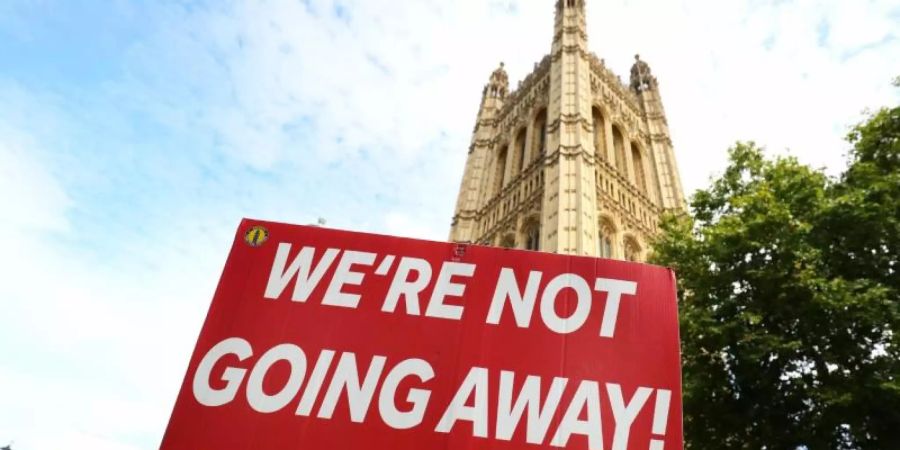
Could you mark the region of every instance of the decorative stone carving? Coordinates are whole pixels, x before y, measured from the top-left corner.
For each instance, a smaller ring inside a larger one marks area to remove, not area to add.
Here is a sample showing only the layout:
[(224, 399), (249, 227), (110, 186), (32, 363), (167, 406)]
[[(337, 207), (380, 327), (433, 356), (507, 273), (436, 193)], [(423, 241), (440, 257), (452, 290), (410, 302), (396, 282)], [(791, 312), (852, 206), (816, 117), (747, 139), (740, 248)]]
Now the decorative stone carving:
[(639, 55), (635, 55), (635, 62), (631, 68), (630, 81), (630, 86), (633, 91), (637, 93), (640, 93), (647, 90), (656, 89), (657, 85), (657, 80), (652, 74), (650, 67), (646, 62), (641, 60)]
[(506, 97), (508, 90), (509, 83), (508, 79), (508, 75), (505, 70), (505, 64), (501, 61), (499, 68), (492, 73), (488, 87), (492, 87), (497, 88), (497, 95), (502, 98)]

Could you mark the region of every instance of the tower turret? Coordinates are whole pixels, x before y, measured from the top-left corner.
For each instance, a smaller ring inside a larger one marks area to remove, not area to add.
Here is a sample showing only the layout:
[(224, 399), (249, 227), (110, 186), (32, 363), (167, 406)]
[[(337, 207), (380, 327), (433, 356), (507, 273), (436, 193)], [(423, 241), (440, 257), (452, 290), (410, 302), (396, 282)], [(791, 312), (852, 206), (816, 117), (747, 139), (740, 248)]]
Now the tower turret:
[(631, 69), (630, 82), (630, 86), (633, 91), (639, 95), (643, 92), (648, 90), (655, 89), (658, 87), (656, 78), (652, 74), (652, 72), (648, 64), (640, 59), (640, 55), (635, 55), (635, 62)]
[(490, 75), (489, 83), (485, 86), (483, 94), (484, 98), (496, 98), (501, 100), (507, 96), (509, 84), (508, 75), (505, 70), (505, 64), (501, 61), (499, 67)]
[(631, 69), (630, 80), (630, 88), (637, 96), (645, 119), (650, 137), (650, 144), (656, 167), (658, 188), (661, 195), (661, 207), (666, 210), (685, 210), (685, 200), (675, 159), (674, 152), (666, 117), (659, 91), (658, 82), (647, 62), (640, 59), (640, 55), (635, 55), (635, 61)]
[(491, 74), (488, 82), (483, 89), (482, 97), (470, 146), (452, 225), (450, 240), (457, 242), (471, 242), (475, 241), (474, 228), (478, 210), (481, 206), (482, 192), (485, 188), (486, 168), (489, 153), (492, 146), (492, 138), (496, 133), (496, 118), (509, 92), (509, 79), (502, 61), (498, 68)]
[(542, 208), (542, 236), (541, 249), (558, 253), (587, 255), (595, 253), (597, 230), (597, 211), (594, 169), (594, 146), (591, 122), (592, 91), (591, 84), (591, 67), (589, 58), (585, 0), (558, 0), (556, 4), (554, 34), (551, 55), (548, 116), (548, 156), (545, 171), (544, 208)]
[(578, 46), (586, 50), (587, 46), (587, 32), (586, 9), (585, 0), (557, 0), (556, 7), (554, 29), (554, 37), (553, 42), (555, 51), (558, 45), (567, 47)]

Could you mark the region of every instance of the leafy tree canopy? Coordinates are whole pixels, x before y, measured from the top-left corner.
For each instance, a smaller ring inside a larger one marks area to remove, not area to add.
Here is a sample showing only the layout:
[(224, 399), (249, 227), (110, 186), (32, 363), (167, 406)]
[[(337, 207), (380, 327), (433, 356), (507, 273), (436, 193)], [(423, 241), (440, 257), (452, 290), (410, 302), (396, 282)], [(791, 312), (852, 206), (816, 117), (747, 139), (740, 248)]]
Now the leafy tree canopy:
[(688, 449), (900, 449), (900, 275), (897, 270), (900, 247), (900, 108), (880, 110), (850, 132), (849, 168), (836, 180), (791, 158), (767, 158), (754, 143), (739, 143), (730, 150), (730, 163), (723, 175), (692, 197), (692, 216), (668, 217), (655, 247), (655, 263), (673, 267), (679, 278), (683, 348), (686, 440)]

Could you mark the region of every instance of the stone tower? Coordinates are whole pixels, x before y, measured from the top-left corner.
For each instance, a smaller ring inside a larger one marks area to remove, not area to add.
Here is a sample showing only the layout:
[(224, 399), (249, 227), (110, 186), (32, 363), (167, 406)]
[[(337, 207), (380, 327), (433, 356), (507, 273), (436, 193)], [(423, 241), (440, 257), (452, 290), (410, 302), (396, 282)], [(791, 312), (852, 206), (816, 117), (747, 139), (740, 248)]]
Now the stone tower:
[(647, 64), (636, 55), (629, 84), (623, 84), (588, 47), (585, 0), (558, 0), (555, 7), (555, 22), (551, 53), (536, 64), (533, 71), (512, 92), (502, 63), (492, 74), (484, 89), (457, 202), (450, 235), (451, 241), (640, 261), (647, 257), (649, 240), (656, 232), (663, 212), (684, 210), (685, 202), (657, 81)]

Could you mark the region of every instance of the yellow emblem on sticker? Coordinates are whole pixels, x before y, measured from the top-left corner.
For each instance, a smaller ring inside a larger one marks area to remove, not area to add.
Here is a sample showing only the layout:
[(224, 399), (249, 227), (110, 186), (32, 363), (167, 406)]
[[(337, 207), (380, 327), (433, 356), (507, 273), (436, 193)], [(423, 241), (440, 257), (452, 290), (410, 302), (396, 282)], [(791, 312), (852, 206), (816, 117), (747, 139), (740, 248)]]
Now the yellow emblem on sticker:
[(263, 245), (268, 239), (269, 235), (269, 231), (265, 227), (259, 226), (254, 226), (245, 233), (244, 240), (249, 246), (254, 247), (259, 247)]

